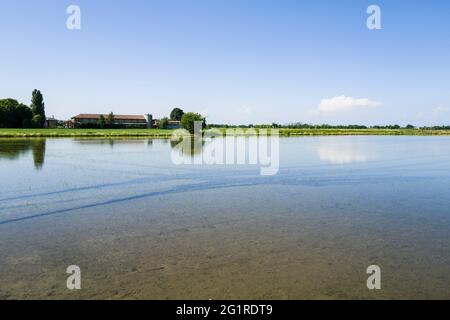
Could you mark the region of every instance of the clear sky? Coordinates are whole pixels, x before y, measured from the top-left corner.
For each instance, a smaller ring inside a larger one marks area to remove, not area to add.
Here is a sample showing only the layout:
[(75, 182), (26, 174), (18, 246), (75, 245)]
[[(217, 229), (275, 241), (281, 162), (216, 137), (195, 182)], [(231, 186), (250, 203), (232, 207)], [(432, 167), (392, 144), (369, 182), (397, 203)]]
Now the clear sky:
[[(279, 123), (302, 122), (342, 124), (412, 124), (417, 125), (450, 124), (450, 1), (314, 0), (127, 0), (0, 0), (0, 98), (14, 98), (29, 105), (32, 90), (38, 88), (44, 93), (47, 113), (63, 120), (79, 113), (153, 114), (157, 117), (167, 116), (173, 107), (204, 113), (212, 123)], [(366, 25), (367, 7), (376, 3), (381, 9), (382, 30), (369, 30)], [(76, 3), (81, 9), (81, 30), (66, 29), (67, 7)]]

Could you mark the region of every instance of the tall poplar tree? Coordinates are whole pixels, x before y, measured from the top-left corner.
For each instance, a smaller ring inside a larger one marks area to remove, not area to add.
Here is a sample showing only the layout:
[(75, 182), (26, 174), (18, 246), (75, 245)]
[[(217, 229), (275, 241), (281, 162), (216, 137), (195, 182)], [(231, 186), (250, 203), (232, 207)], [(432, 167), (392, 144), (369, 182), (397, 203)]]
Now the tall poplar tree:
[(31, 106), (30, 106), (33, 113), (33, 124), (38, 127), (43, 127), (46, 119), (45, 110), (45, 105), (43, 100), (43, 96), (41, 92), (39, 90), (35, 89), (32, 93)]

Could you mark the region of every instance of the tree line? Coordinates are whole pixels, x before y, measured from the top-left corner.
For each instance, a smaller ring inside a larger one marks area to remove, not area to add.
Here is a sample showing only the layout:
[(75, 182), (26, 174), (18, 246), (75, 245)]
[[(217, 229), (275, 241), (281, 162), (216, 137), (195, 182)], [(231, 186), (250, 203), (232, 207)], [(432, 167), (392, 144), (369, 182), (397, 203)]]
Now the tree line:
[(281, 124), (273, 123), (271, 124), (260, 124), (238, 125), (216, 124), (209, 124), (208, 127), (215, 128), (246, 128), (275, 129), (350, 129), (348, 130), (357, 129), (392, 129), (396, 130), (401, 129), (410, 129), (433, 130), (450, 130), (450, 126), (445, 126), (417, 127), (413, 125), (409, 124), (405, 126), (401, 126), (397, 124), (391, 125), (376, 125), (372, 126), (360, 125), (352, 124), (354, 125), (341, 125), (319, 124), (294, 123), (288, 124)]
[(45, 110), (45, 106), (42, 93), (38, 90), (32, 91), (31, 105), (29, 106), (23, 104), (14, 99), (0, 99), (0, 128), (43, 128), (46, 120)]

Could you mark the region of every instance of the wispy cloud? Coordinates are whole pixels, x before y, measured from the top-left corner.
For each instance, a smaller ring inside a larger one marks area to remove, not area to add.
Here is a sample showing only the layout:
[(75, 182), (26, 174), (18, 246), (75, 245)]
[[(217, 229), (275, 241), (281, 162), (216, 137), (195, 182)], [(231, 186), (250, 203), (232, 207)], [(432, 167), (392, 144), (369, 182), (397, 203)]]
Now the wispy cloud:
[(419, 112), (417, 115), (418, 118), (425, 118), (434, 119), (438, 119), (443, 116), (450, 113), (450, 107), (442, 106), (444, 105), (440, 105), (434, 108), (429, 111), (423, 112)]
[(373, 101), (367, 98), (356, 98), (343, 95), (338, 96), (328, 99), (323, 99), (320, 103), (317, 109), (318, 112), (328, 113), (344, 111), (354, 110), (363, 108), (374, 107), (381, 105), (381, 102)]

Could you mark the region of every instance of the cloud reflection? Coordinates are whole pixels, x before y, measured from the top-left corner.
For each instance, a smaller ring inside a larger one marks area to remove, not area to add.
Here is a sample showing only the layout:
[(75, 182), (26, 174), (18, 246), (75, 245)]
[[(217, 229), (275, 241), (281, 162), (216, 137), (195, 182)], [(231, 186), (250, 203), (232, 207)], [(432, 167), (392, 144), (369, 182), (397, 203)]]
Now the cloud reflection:
[(359, 146), (357, 144), (347, 143), (344, 144), (323, 144), (319, 145), (318, 150), (318, 154), (321, 161), (327, 162), (336, 165), (342, 165), (354, 163), (362, 163), (377, 158), (373, 151), (365, 149)]

